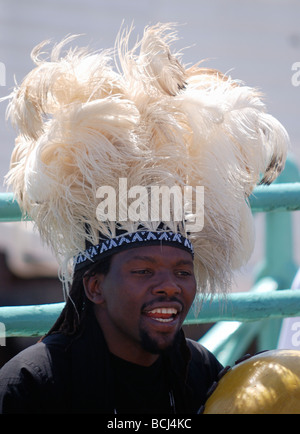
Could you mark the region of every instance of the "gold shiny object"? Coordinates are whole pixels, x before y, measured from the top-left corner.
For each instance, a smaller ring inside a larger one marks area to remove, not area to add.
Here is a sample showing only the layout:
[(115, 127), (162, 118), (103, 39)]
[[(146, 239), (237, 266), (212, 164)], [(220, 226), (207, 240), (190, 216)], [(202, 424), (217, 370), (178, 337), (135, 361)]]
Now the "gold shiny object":
[(272, 350), (254, 356), (236, 365), (225, 374), (218, 384), (215, 390), (208, 399), (205, 405), (204, 414), (300, 414), (300, 351), (290, 350)]

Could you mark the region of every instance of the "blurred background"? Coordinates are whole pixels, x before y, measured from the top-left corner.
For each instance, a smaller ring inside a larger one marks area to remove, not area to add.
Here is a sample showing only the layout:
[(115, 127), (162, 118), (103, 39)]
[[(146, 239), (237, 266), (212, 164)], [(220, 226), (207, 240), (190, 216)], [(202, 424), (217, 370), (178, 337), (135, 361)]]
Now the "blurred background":
[[(161, 22), (179, 22), (179, 39), (173, 46), (174, 51), (184, 49), (182, 59), (185, 64), (192, 64), (204, 58), (203, 66), (217, 69), (262, 91), (269, 111), (283, 123), (289, 133), (291, 141), (291, 154), (299, 165), (300, 159), (300, 72), (300, 32), (300, 1), (294, 0), (141, 0), (0, 0), (0, 97), (4, 97), (12, 91), (15, 82), (20, 83), (33, 66), (30, 56), (31, 49), (43, 40), (58, 42), (68, 34), (81, 34), (75, 43), (95, 49), (112, 47), (122, 22), (128, 26), (134, 24), (132, 43), (138, 35), (142, 35), (144, 26)], [(20, 223), (0, 223), (0, 305), (23, 305), (63, 301), (62, 287), (58, 279), (56, 262), (49, 251), (41, 245), (38, 235), (33, 230), (30, 224)], [(252, 286), (256, 268), (264, 256), (264, 216), (259, 214), (255, 217), (256, 231), (256, 246), (252, 257), (246, 268), (237, 275), (233, 291), (248, 291)], [(8, 170), (15, 134), (11, 126), (5, 120), (6, 102), (1, 102), (0, 107), (0, 192), (6, 191), (3, 179)], [(0, 366), (16, 352), (33, 342), (37, 338), (8, 338), (5, 347), (0, 347)], [(294, 254), (296, 263), (300, 264), (299, 227), (299, 212), (294, 212), (293, 219)]]

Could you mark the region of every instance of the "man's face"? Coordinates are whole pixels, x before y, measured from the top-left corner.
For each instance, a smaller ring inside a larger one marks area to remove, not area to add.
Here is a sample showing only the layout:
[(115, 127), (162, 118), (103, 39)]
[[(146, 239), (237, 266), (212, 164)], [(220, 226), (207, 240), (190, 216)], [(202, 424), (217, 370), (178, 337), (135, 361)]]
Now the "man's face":
[(150, 246), (131, 249), (117, 254), (113, 256), (108, 274), (99, 276), (99, 289), (101, 296), (95, 304), (95, 312), (109, 347), (113, 353), (128, 360), (135, 361), (148, 354), (158, 354), (172, 345), (192, 304), (196, 290), (192, 256), (187, 252), (179, 248), (166, 246)]

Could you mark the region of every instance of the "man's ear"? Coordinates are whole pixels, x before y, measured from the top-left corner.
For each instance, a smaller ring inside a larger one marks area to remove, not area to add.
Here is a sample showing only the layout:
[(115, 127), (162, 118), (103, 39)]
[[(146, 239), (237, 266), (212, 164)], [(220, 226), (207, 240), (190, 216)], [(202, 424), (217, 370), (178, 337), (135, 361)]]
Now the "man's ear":
[(102, 304), (104, 301), (102, 287), (102, 283), (104, 278), (104, 274), (97, 274), (93, 275), (85, 274), (83, 277), (83, 284), (86, 296), (89, 300), (95, 304)]

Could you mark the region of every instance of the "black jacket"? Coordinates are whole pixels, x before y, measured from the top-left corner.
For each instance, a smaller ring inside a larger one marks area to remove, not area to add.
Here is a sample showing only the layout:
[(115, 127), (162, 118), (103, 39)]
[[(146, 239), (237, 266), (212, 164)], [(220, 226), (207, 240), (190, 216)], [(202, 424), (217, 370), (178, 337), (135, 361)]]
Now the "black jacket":
[[(8, 362), (0, 371), (0, 413), (114, 413), (113, 374), (111, 368), (110, 355), (100, 328), (94, 318), (90, 318), (83, 334), (75, 339), (61, 334), (54, 334), (47, 337), (42, 341), (24, 350)], [(169, 377), (174, 393), (177, 413), (195, 413), (206, 400), (207, 393), (222, 367), (212, 354), (196, 342), (186, 339), (183, 334), (175, 346), (165, 355)]]

